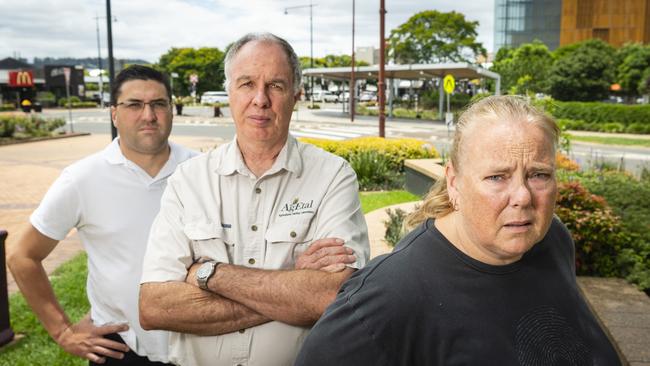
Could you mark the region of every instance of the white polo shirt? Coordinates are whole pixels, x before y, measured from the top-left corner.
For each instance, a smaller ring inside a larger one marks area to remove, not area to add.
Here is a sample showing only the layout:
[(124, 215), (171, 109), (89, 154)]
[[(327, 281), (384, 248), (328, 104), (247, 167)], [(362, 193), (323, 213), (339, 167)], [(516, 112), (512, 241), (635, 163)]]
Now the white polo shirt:
[[(316, 239), (338, 237), (345, 240), (345, 245), (355, 250), (357, 261), (351, 266), (358, 268), (366, 264), (369, 254), (367, 228), (358, 197), (358, 186), (355, 173), (346, 161), (311, 145), (302, 143), (290, 136), (270, 170), (257, 179), (245, 165), (236, 140), (182, 164), (170, 178), (161, 202), (161, 210), (152, 227), (144, 263), (142, 282), (184, 281), (189, 265), (200, 259), (210, 259), (259, 269), (294, 269), (296, 257)], [(292, 364), (309, 329), (274, 321), (239, 332), (207, 337), (172, 332), (170, 339), (170, 361), (186, 366), (195, 365), (212, 365), (283, 366)]]
[(116, 139), (103, 150), (79, 161), (64, 169), (61, 175), (52, 185), (30, 219), (32, 225), (42, 234), (56, 240), (61, 240), (75, 227), (88, 255), (87, 295), (91, 306), (91, 317), (95, 325), (114, 323), (128, 323), (130, 330), (119, 334), (133, 351), (154, 361), (167, 361), (168, 332), (159, 331), (144, 331), (139, 324), (138, 306), (139, 284), (143, 258), (151, 224), (160, 207), (160, 199), (168, 178), (179, 164), (197, 153), (170, 142), (171, 156), (156, 177), (152, 178), (144, 170), (124, 156), (118, 146), (120, 140)]

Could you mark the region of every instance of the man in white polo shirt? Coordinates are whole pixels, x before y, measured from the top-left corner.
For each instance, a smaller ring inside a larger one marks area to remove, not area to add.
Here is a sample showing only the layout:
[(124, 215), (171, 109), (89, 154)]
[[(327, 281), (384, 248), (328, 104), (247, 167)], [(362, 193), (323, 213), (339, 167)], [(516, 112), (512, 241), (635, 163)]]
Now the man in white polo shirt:
[[(31, 224), (16, 246), (10, 249), (8, 263), (15, 279), (26, 299), (52, 338), (67, 352), (89, 360), (90, 364), (157, 365), (167, 361), (168, 333), (162, 331), (146, 332), (139, 326), (137, 300), (142, 261), (151, 224), (160, 207), (160, 199), (167, 180), (178, 165), (196, 153), (167, 141), (172, 127), (171, 89), (167, 78), (161, 73), (148, 67), (135, 65), (124, 70), (116, 77), (111, 95), (112, 99), (111, 116), (120, 136), (103, 150), (67, 167), (51, 187), (30, 219)], [(91, 306), (90, 314), (75, 325), (71, 322), (56, 299), (41, 263), (72, 228), (76, 228), (88, 255), (87, 295)]]
[(225, 58), (225, 71), (231, 111), (236, 127), (236, 140), (205, 155), (181, 165), (170, 179), (161, 202), (161, 210), (153, 224), (145, 257), (140, 298), (141, 323), (145, 329), (165, 329), (174, 331), (170, 337), (170, 361), (180, 365), (211, 365), (284, 366), (292, 364), (306, 334), (335, 296), (341, 284), (355, 269), (364, 265), (369, 255), (367, 229), (359, 202), (356, 175), (347, 162), (311, 145), (302, 143), (288, 134), (292, 111), (300, 95), (301, 74), (297, 55), (286, 41), (270, 34), (249, 34), (234, 43)]

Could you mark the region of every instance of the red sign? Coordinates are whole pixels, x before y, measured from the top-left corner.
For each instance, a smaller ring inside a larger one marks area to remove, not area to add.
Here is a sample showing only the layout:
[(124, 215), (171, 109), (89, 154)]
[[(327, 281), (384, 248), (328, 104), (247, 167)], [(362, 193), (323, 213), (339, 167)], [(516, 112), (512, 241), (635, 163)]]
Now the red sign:
[(24, 71), (9, 71), (9, 87), (30, 87), (34, 86), (33, 71), (29, 70)]

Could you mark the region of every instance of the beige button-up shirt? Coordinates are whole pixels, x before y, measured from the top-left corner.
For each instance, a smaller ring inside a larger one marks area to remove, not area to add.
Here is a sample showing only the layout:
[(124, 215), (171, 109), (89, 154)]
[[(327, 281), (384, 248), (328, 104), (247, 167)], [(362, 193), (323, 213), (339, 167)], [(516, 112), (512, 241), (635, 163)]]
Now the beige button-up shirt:
[[(144, 263), (142, 282), (184, 281), (189, 266), (196, 261), (210, 259), (259, 269), (293, 269), (296, 259), (316, 239), (335, 237), (343, 239), (346, 246), (354, 250), (357, 260), (351, 267), (361, 268), (370, 256), (366, 224), (361, 210), (355, 173), (346, 161), (311, 145), (302, 143), (290, 136), (270, 170), (258, 178), (246, 167), (236, 140), (182, 164), (170, 178), (161, 203), (161, 210), (152, 227)], [(184, 365), (283, 366), (292, 364), (309, 329), (274, 321), (239, 332), (207, 337), (175, 333), (170, 338), (170, 361)]]

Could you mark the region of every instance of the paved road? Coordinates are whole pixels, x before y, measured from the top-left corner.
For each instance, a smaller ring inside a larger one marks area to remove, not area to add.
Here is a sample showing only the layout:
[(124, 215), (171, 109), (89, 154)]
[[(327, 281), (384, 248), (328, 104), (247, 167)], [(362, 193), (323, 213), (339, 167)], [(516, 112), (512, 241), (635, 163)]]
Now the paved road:
[[(356, 116), (353, 124), (343, 112), (340, 104), (323, 104), (324, 109), (311, 111), (303, 107), (294, 113), (291, 131), (296, 137), (309, 137), (341, 140), (364, 136), (378, 136), (377, 117)], [(650, 169), (650, 148), (619, 146), (574, 142), (572, 146), (571, 157), (583, 166), (600, 164), (604, 161), (638, 174), (643, 168)], [(227, 140), (231, 139), (235, 132), (229, 109), (223, 108), (224, 117), (216, 118), (212, 117), (212, 109), (208, 107), (184, 107), (184, 116), (175, 116), (174, 136), (195, 136), (212, 137)], [(413, 137), (428, 141), (440, 152), (449, 151), (450, 135), (445, 124), (440, 122), (392, 119), (386, 122), (386, 137)], [(108, 109), (85, 109), (73, 111), (73, 126), (75, 131), (106, 134), (110, 133)], [(67, 110), (45, 110), (44, 116), (68, 118)]]

